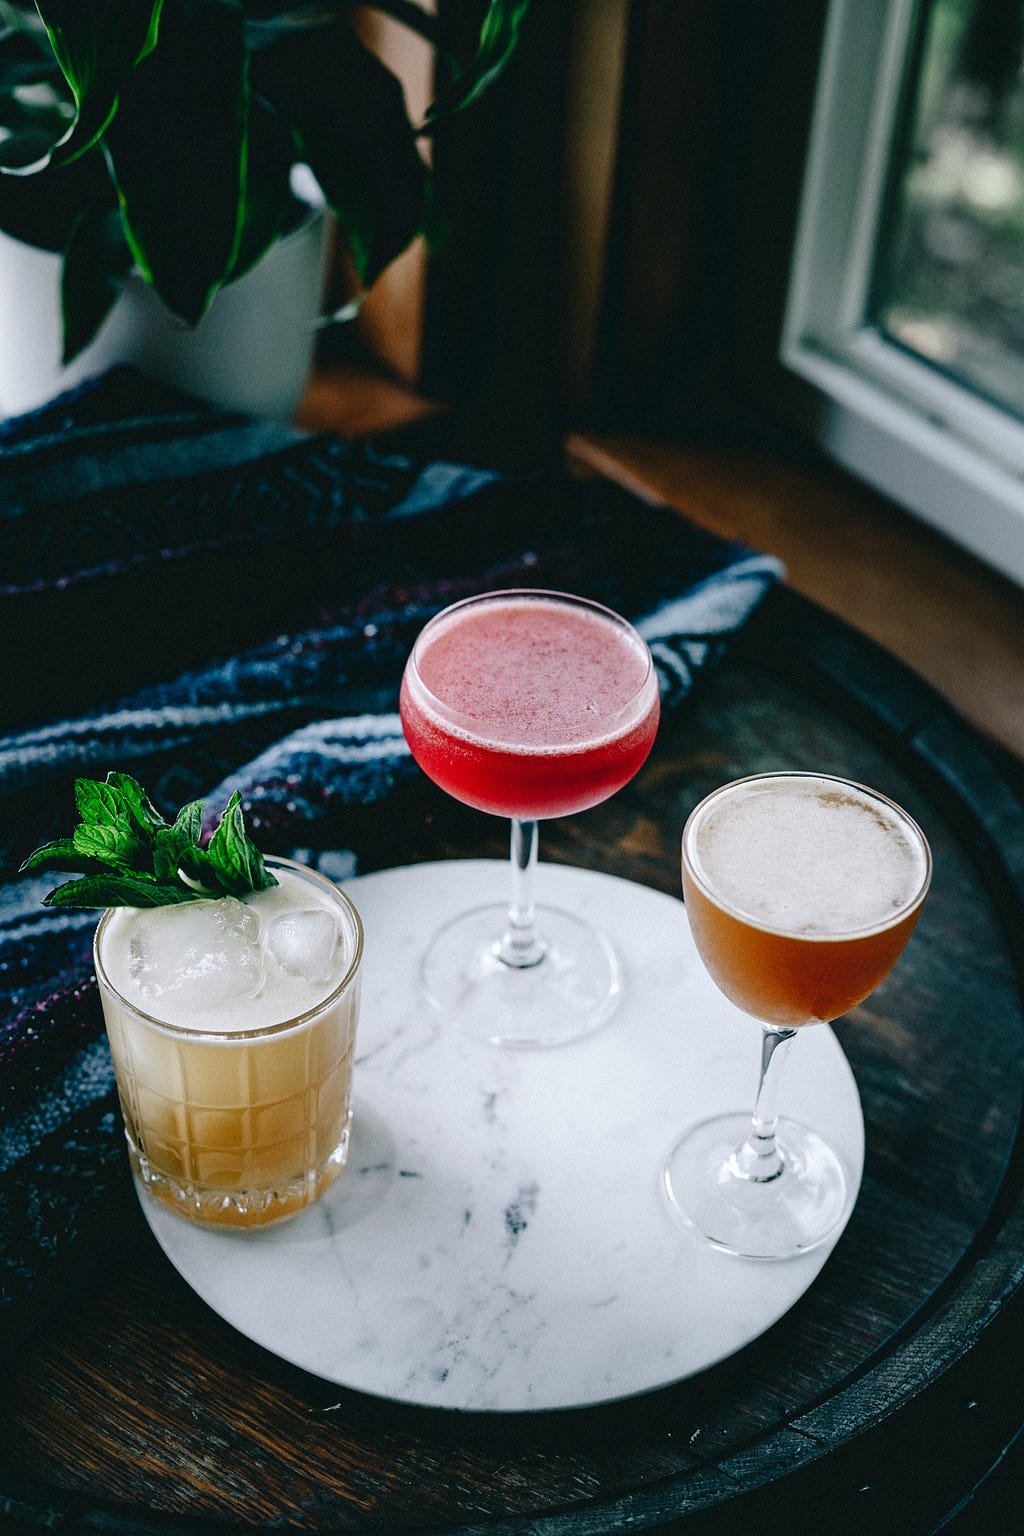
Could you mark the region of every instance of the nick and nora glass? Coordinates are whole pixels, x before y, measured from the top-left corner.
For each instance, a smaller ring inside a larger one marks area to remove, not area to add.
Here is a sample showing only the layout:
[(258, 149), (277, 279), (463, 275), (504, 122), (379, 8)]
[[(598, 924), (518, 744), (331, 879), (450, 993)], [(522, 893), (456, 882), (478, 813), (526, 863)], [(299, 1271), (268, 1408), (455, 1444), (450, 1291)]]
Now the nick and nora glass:
[(346, 1161), (351, 1113), (351, 1085), (364, 938), (358, 913), (345, 895), (318, 874), (288, 860), (268, 857), (265, 863), (280, 883), (240, 900), (231, 897), (143, 909), (113, 908), (104, 913), (95, 935), (94, 956), (133, 1170), (148, 1191), (183, 1215), (204, 1222), (246, 1227), (264, 1224), (310, 1205), (333, 1181)]
[(454, 798), (480, 810), (511, 819), (512, 902), (484, 906), (457, 918), (438, 933), (423, 959), (421, 975), (430, 1000), (474, 1036), (501, 1045), (557, 1045), (595, 1030), (612, 1012), (620, 987), (618, 962), (608, 939), (572, 913), (547, 907), (535, 910), (533, 894), (539, 819), (575, 814), (613, 795), (634, 776), (651, 750), (659, 719), (658, 685), (648, 647), (630, 624), (600, 604), (566, 594), (528, 589), (489, 593), (456, 603), (433, 618), (419, 635), (405, 669), (400, 702), (403, 727), (413, 755), (429, 777)]
[(883, 981), (903, 951), (919, 916), (931, 878), (931, 856), (925, 837), (913, 820), (885, 795), (836, 777), (808, 772), (782, 772), (749, 777), (724, 785), (698, 804), (687, 821), (682, 840), (683, 887), (690, 928), (704, 965), (724, 996), (763, 1024), (761, 1074), (754, 1110), (715, 1116), (686, 1131), (673, 1146), (664, 1169), (665, 1188), (676, 1213), (716, 1248), (753, 1258), (782, 1258), (815, 1248), (835, 1230), (848, 1210), (847, 1178), (841, 1161), (819, 1132), (778, 1116), (779, 1077), (783, 1061), (802, 1026), (833, 1020), (863, 1000)]

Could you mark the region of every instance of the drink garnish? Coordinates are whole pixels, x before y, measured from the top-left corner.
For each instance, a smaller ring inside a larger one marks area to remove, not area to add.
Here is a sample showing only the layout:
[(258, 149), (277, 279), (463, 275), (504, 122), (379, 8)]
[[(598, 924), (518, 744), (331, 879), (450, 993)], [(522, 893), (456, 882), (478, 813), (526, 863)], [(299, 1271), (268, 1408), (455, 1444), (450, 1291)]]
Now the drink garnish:
[(170, 824), (153, 805), (142, 786), (127, 774), (111, 771), (103, 782), (77, 778), (75, 792), (80, 821), (69, 838), (56, 839), (37, 848), (22, 864), (22, 873), (51, 869), (81, 876), (58, 886), (44, 897), (45, 906), (91, 908), (123, 906), (143, 908), (227, 896), (240, 897), (278, 884), (246, 831), (238, 791), (232, 794), (210, 839), (203, 842), (204, 800), (185, 804)]

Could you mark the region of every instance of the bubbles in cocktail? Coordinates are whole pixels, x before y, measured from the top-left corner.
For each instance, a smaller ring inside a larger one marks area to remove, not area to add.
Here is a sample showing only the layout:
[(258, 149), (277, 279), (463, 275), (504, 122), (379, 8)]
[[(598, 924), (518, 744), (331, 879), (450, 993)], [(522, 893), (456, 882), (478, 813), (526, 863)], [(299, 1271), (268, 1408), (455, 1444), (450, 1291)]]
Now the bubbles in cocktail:
[(162, 907), (138, 914), (131, 932), (129, 974), (132, 982), (144, 998), (155, 999), (172, 992), (208, 1007), (242, 996), (251, 998), (262, 988), (265, 969), (258, 914), (235, 897), (189, 903), (176, 907)]

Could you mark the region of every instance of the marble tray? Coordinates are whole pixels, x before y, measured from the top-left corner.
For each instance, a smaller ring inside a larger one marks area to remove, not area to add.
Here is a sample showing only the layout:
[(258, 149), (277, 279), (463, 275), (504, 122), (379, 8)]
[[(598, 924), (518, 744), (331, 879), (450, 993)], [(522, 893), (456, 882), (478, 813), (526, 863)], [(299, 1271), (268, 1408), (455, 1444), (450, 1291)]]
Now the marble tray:
[[(200, 1229), (139, 1194), (148, 1222), (171, 1263), (214, 1311), (263, 1348), (340, 1386), (409, 1404), (473, 1411), (525, 1411), (593, 1405), (659, 1388), (699, 1372), (744, 1346), (776, 1322), (813, 1282), (839, 1237), (799, 1259), (769, 1264), (730, 1257), (700, 1244), (672, 1215), (661, 1188), (661, 1163), (680, 1128), (721, 1109), (749, 1107), (756, 1084), (759, 1032), (708, 981), (692, 944), (682, 902), (629, 882), (583, 869), (541, 864), (537, 896), (585, 915), (614, 936), (624, 968), (623, 998), (601, 1032), (557, 1050), (512, 1050), (483, 1045), (455, 1033), (417, 996), (416, 967), (427, 934), (465, 907), (505, 896), (507, 869), (493, 860), (432, 863), (384, 871), (344, 883), (365, 920), (366, 952), (350, 1164), (326, 1198), (298, 1218), (259, 1233)], [(860, 1186), (864, 1140), (859, 1095), (833, 1030), (816, 1026), (796, 1041), (787, 1071), (783, 1112), (824, 1129), (846, 1162), (854, 1193)]]

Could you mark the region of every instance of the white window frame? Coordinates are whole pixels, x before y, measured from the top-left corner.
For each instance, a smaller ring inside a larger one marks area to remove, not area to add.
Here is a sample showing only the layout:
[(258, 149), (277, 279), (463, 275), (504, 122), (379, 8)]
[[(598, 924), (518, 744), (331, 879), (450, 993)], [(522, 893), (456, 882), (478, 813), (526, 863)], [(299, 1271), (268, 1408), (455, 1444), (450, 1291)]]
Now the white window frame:
[(830, 0), (781, 346), (782, 363), (815, 387), (815, 432), (824, 450), (858, 475), (1024, 586), (1024, 423), (892, 343), (863, 322), (908, 49), (920, 0)]

